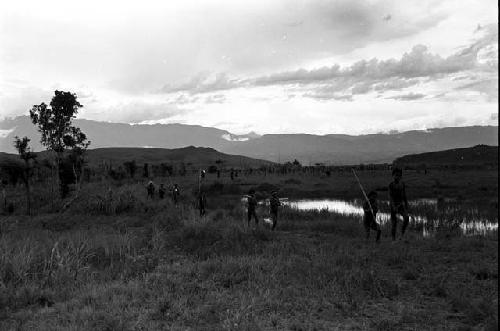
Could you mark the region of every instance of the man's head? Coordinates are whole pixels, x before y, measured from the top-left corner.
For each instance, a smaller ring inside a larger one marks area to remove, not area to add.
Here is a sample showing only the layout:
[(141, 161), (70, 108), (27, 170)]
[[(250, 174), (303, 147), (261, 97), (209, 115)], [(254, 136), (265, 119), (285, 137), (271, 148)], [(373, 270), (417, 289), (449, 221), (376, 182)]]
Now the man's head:
[(250, 189), (249, 191), (249, 195), (254, 195), (255, 194), (255, 190), (254, 189)]
[(392, 176), (395, 181), (395, 182), (399, 182), (401, 180), (402, 176), (402, 169), (397, 167), (392, 170)]
[(275, 189), (275, 191), (272, 191), (271, 194), (274, 198), (275, 197), (279, 194), (278, 193)]
[(371, 200), (373, 200), (377, 199), (378, 195), (379, 194), (375, 191), (370, 191), (367, 196), (369, 196), (367, 197)]

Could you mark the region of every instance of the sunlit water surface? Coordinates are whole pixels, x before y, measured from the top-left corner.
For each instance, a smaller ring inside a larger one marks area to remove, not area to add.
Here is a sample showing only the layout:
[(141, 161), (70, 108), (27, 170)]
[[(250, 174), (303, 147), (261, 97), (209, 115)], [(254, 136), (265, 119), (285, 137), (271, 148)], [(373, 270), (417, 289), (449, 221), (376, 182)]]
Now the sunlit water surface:
[[(349, 215), (362, 216), (364, 213), (360, 202), (356, 201), (349, 201), (334, 199), (316, 199), (314, 200), (298, 200), (284, 201), (284, 204), (292, 208), (305, 211), (310, 210), (327, 210), (330, 212), (345, 215)], [(483, 235), (487, 233), (498, 229), (498, 219), (494, 220), (486, 219), (479, 216), (474, 219), (459, 219), (456, 217), (453, 221), (461, 230), (465, 235)], [(442, 222), (439, 218), (433, 219), (429, 219), (424, 216), (410, 214), (410, 222), (414, 225), (421, 225), (423, 235), (428, 236), (432, 235), (433, 231), (439, 227)], [(432, 199), (418, 199), (410, 202), (410, 210), (417, 207), (428, 206), (432, 208), (437, 208), (437, 201)], [(381, 212), (377, 214), (377, 222), (382, 225), (390, 221), (390, 213)], [(449, 217), (446, 217), (446, 209), (443, 214), (449, 223)], [(469, 210), (469, 214), (474, 212), (474, 210)]]

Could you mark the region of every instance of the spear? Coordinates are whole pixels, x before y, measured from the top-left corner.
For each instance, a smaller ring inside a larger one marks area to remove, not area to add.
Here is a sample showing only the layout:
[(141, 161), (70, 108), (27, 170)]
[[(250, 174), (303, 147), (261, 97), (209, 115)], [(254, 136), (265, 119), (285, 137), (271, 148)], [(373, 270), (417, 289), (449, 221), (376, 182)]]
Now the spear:
[(361, 190), (366, 201), (367, 202), (370, 209), (372, 215), (374, 221), (376, 219), (375, 214), (372, 208), (372, 206), (364, 189), (353, 167), (352, 169), (351, 169), (354, 175)]

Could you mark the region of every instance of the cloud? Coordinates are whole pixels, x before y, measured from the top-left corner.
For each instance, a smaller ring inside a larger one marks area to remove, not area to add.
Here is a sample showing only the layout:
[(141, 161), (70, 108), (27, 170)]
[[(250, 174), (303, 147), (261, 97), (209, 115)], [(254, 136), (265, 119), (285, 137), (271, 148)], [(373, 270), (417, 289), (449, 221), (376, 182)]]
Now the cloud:
[[(379, 60), (375, 58), (370, 60), (362, 60), (357, 62), (350, 66), (342, 68), (337, 64), (329, 67), (324, 67), (311, 70), (300, 69), (293, 71), (279, 73), (257, 78), (253, 81), (255, 85), (300, 84), (309, 84), (337, 79), (352, 80), (356, 82), (378, 81), (390, 79), (408, 79), (426, 77), (432, 77), (444, 74), (449, 74), (471, 69), (477, 66), (476, 56), (479, 49), (467, 49), (448, 57), (444, 58), (439, 55), (430, 53), (425, 45), (415, 45), (409, 53), (405, 53), (400, 59)], [(408, 82), (417, 82), (414, 80)]]
[(459, 86), (454, 90), (463, 91), (475, 91), (480, 93), (486, 95), (489, 101), (498, 101), (498, 77), (495, 78), (479, 80), (474, 82)]
[(321, 93), (305, 93), (301, 96), (308, 98), (312, 98), (314, 99), (328, 101), (328, 100), (347, 101), (353, 101), (353, 97), (351, 94), (347, 94), (341, 95), (334, 93), (323, 93), (319, 92)]
[(402, 95), (397, 95), (392, 97), (388, 97), (388, 99), (400, 100), (405, 101), (409, 101), (421, 99), (425, 97), (425, 94), (411, 92), (411, 93), (406, 94)]
[(214, 95), (210, 95), (205, 98), (204, 102), (207, 103), (222, 103), (226, 101), (226, 96), (223, 94), (216, 94)]
[(169, 103), (163, 102), (155, 102), (136, 100), (137, 101), (118, 102), (111, 105), (105, 106), (88, 107), (85, 111), (85, 118), (90, 119), (96, 118), (96, 119), (113, 122), (128, 123), (138, 123), (146, 121), (154, 121), (164, 119), (187, 113), (185, 112), (187, 111)]
[(395, 78), (389, 79), (383, 82), (373, 84), (373, 90), (377, 91), (378, 92), (390, 91), (399, 90), (415, 85), (419, 83), (419, 80), (414, 78), (412, 79), (399, 78)]
[[(484, 77), (484, 73), (495, 73), (498, 67), (498, 50), (497, 44), (498, 30), (495, 25), (489, 25), (481, 29), (482, 33), (477, 39), (467, 46), (446, 57), (430, 52), (425, 45), (416, 45), (410, 51), (405, 53), (398, 59), (394, 58), (383, 60), (375, 58), (368, 60), (361, 60), (347, 66), (335, 64), (314, 69), (307, 69), (303, 68), (243, 79), (230, 78), (225, 72), (215, 75), (201, 74), (195, 77), (188, 82), (177, 86), (166, 86), (160, 91), (169, 93), (181, 91), (193, 94), (227, 90), (237, 88), (247, 88), (272, 86), (293, 87), (300, 90), (309, 89), (314, 91), (306, 92), (305, 96), (319, 99), (334, 98), (334, 92), (338, 92), (342, 95), (356, 95), (369, 93), (373, 91), (381, 93), (389, 91), (401, 90), (425, 82), (436, 81), (449, 76), (450, 80), (472, 79), (477, 76)], [(477, 88), (488, 89), (491, 83), (476, 83)]]
[(6, 93), (0, 96), (0, 120), (2, 116), (9, 117), (7, 116), (27, 115), (32, 106), (44, 102), (48, 104), (53, 96), (54, 91), (47, 90), (32, 86), (22, 87), (15, 86), (8, 84), (0, 84), (2, 88)]
[(234, 79), (230, 79), (226, 73), (218, 73), (214, 75), (207, 73), (201, 73), (190, 79), (188, 82), (175, 85), (176, 84), (169, 84), (164, 86), (157, 91), (157, 93), (165, 93), (186, 92), (191, 94), (200, 93), (205, 93), (236, 88), (241, 86), (240, 81)]

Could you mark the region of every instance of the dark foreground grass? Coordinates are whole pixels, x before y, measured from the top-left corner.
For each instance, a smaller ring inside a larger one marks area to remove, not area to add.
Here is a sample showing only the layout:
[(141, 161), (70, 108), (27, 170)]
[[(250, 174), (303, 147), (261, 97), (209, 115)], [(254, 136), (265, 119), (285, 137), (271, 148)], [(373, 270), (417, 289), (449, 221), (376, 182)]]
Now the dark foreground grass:
[(71, 227), (64, 227), (64, 215), (37, 216), (33, 219), (10, 219), (0, 240), (0, 330), (283, 330), (366, 330), (498, 329), (498, 235), (483, 237), (441, 236), (425, 239), (411, 232), (409, 242), (390, 243), (386, 236), (379, 245), (363, 239), (363, 231), (357, 219), (335, 216), (325, 212), (305, 213), (289, 210), (284, 212), (277, 231), (246, 228), (241, 209), (216, 210), (200, 221), (190, 206), (182, 206), (177, 213), (158, 212), (144, 216), (80, 216), (70, 220)]

